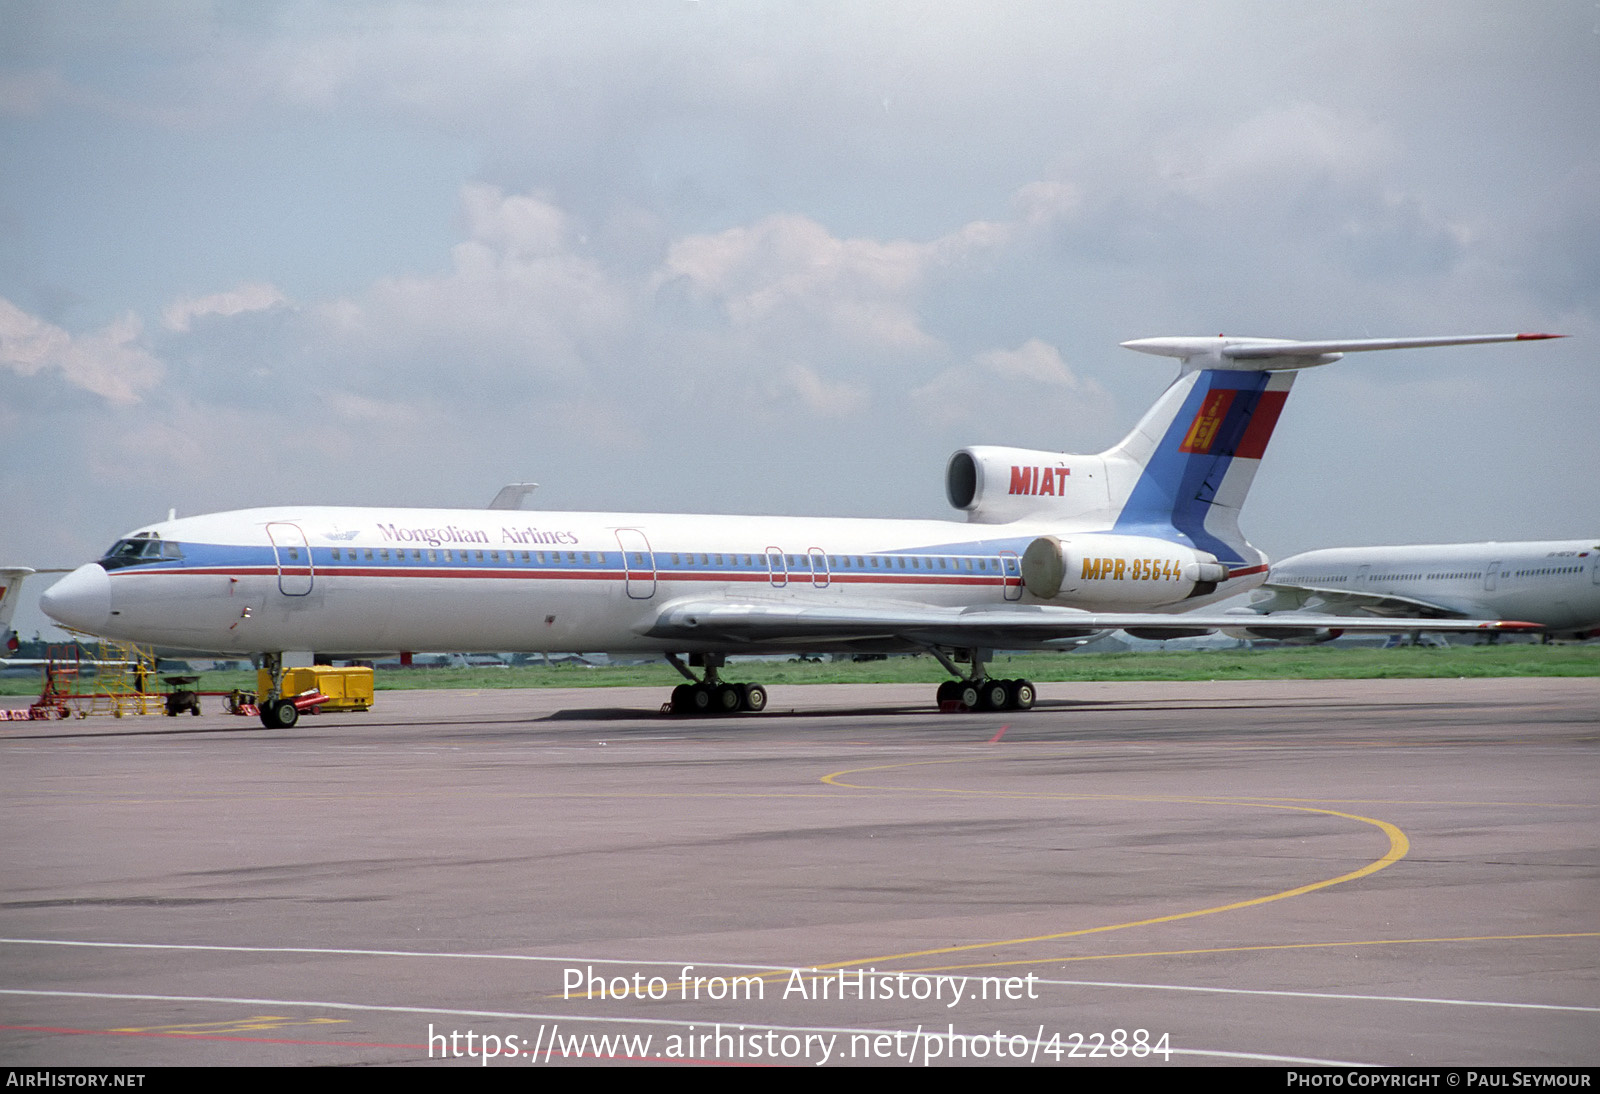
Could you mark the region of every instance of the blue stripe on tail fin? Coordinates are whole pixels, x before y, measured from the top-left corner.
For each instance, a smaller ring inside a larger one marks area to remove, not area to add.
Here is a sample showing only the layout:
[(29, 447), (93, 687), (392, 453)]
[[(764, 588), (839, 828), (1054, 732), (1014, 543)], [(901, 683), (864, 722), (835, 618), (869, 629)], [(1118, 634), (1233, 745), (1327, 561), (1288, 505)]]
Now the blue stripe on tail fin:
[(1179, 538), (1232, 564), (1254, 563), (1260, 557), (1238, 531), (1237, 516), (1293, 380), (1294, 373), (1233, 370), (1197, 370), (1179, 377), (1125, 441), (1104, 455), (1110, 460), (1119, 458), (1140, 465), (1117, 516), (1114, 531)]

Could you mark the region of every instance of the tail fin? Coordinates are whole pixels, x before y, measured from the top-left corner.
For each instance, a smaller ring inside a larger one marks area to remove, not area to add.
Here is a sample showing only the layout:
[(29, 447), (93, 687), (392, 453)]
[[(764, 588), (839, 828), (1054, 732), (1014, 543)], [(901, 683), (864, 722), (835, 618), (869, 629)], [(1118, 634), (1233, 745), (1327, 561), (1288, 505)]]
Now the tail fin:
[(1298, 369), (1334, 362), (1345, 352), (1560, 338), (1545, 333), (1427, 338), (1302, 342), (1255, 338), (1153, 338), (1122, 343), (1126, 348), (1183, 359), (1181, 374), (1124, 440), (1104, 454), (1116, 530), (1177, 537), (1235, 567), (1261, 565), (1265, 558), (1245, 540), (1238, 526), (1238, 516)]
[(1204, 369), (1180, 376), (1122, 442), (1104, 454), (1114, 508), (1119, 509), (1114, 530), (1133, 534), (1178, 535), (1191, 545), (1235, 566), (1259, 565), (1263, 557), (1243, 538), (1237, 519), (1294, 379), (1294, 372), (1241, 371)]

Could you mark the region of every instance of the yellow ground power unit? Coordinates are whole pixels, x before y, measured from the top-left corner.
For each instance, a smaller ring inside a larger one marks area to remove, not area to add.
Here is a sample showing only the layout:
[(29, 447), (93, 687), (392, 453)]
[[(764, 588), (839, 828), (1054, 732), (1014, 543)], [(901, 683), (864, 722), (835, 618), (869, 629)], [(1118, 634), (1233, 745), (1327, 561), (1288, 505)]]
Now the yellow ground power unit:
[[(370, 667), (338, 667), (318, 665), (311, 667), (289, 668), (283, 670), (282, 696), (292, 698), (310, 691), (317, 691), (326, 696), (328, 701), (317, 705), (323, 711), (365, 711), (372, 706), (374, 699), (374, 670)], [(258, 694), (265, 695), (270, 687), (270, 675), (264, 669), (258, 671)]]

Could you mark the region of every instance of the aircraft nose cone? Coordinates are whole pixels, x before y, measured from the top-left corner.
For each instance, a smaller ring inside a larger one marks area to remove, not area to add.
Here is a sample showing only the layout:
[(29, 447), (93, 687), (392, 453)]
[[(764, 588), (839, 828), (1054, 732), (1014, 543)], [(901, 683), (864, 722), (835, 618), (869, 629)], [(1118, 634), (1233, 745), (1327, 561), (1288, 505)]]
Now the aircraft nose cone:
[(94, 634), (101, 633), (110, 617), (110, 591), (108, 574), (100, 565), (91, 563), (79, 567), (45, 591), (40, 598), (40, 608), (55, 621), (68, 628)]

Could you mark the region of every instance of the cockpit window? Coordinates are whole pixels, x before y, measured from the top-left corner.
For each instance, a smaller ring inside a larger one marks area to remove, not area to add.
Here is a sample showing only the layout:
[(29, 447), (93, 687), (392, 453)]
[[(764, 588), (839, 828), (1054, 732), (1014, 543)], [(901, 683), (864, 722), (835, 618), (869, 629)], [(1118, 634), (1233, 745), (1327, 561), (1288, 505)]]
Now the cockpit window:
[(99, 561), (101, 566), (107, 570), (165, 560), (180, 560), (184, 557), (180, 545), (174, 541), (164, 541), (150, 533), (117, 541)]

